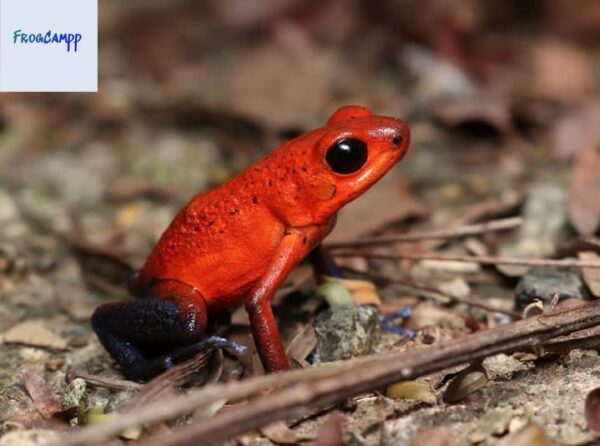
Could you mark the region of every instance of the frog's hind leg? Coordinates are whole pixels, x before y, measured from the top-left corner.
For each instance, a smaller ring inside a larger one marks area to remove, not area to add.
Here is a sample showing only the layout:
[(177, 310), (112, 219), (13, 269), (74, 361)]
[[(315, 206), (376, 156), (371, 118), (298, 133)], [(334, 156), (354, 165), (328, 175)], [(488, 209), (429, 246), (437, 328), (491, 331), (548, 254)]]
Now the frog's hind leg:
[[(120, 366), (127, 377), (139, 381), (146, 380), (168, 369), (177, 363), (193, 357), (197, 353), (215, 348), (226, 347), (238, 349), (236, 345), (221, 338), (213, 337), (202, 339), (206, 331), (207, 319), (206, 309), (203, 299), (197, 294), (191, 295), (195, 290), (183, 284), (173, 283), (161, 283), (154, 288), (158, 296), (124, 302), (110, 303), (99, 306), (92, 316), (92, 326), (102, 344)], [(180, 346), (165, 352), (152, 350), (162, 344)]]

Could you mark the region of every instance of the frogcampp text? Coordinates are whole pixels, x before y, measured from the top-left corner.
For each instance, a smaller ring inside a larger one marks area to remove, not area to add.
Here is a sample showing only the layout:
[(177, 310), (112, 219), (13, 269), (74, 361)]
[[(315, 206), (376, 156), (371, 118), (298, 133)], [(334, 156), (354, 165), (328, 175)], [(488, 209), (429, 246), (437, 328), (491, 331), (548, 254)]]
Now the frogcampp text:
[(20, 29), (13, 32), (13, 44), (59, 44), (63, 43), (66, 44), (67, 52), (70, 52), (72, 47), (75, 53), (78, 49), (78, 44), (82, 39), (82, 35), (78, 33), (56, 33), (49, 30), (44, 34), (40, 33), (34, 34), (36, 33), (29, 34), (24, 32)]

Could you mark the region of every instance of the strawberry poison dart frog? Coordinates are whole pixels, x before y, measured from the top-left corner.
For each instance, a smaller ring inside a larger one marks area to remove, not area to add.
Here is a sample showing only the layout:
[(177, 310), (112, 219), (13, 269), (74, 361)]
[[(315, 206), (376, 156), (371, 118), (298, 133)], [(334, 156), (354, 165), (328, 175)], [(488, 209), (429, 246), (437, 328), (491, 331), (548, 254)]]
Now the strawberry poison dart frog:
[(409, 146), (409, 129), (405, 122), (394, 118), (374, 115), (369, 109), (358, 106), (345, 106), (336, 111), (324, 126), (282, 144), (267, 156), (222, 186), (196, 195), (178, 214), (163, 234), (141, 269), (130, 282), (130, 289), (136, 300), (103, 304), (93, 313), (92, 324), (102, 344), (121, 367), (126, 376), (138, 380), (145, 380), (206, 349), (231, 346), (222, 338), (206, 335), (212, 322), (244, 303), (250, 319), (253, 336), (262, 364), (268, 373), (290, 368), (270, 304), (270, 299), (292, 269), (318, 246), (334, 227), (337, 212), (372, 186), (404, 156)]

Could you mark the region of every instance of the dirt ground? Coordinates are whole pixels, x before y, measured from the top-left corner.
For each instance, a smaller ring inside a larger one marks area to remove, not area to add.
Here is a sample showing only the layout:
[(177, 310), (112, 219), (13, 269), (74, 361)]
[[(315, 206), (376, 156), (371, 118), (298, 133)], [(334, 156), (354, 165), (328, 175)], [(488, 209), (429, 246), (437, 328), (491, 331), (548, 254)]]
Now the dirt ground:
[[(443, 259), (444, 255), (600, 261), (600, 199), (600, 6), (592, 0), (507, 1), (445, 0), (316, 1), (306, 0), (131, 2), (104, 1), (100, 5), (100, 81), (98, 94), (2, 94), (0, 102), (0, 445), (42, 444), (61, 433), (107, 420), (132, 406), (143, 390), (123, 377), (90, 328), (89, 318), (97, 304), (127, 298), (128, 266), (139, 267), (179, 208), (194, 194), (223, 183), (286, 139), (319, 126), (342, 104), (362, 104), (379, 114), (400, 117), (411, 125), (411, 147), (405, 159), (376, 186), (341, 212), (338, 225), (327, 241), (350, 281), (343, 288), (317, 286), (306, 264), (298, 268), (274, 300), (275, 312), (296, 367), (311, 367), (320, 362), (419, 347), (462, 337), (554, 308), (600, 297), (599, 269), (535, 267)], [(329, 444), (325, 438), (340, 428), (337, 440), (356, 445), (593, 445), (593, 413), (584, 411), (587, 394), (600, 385), (599, 360), (596, 350), (572, 350), (559, 355), (534, 349), (501, 356), (354, 397), (341, 404), (230, 440), (230, 444)], [(227, 382), (261, 374), (244, 311), (238, 311), (221, 331), (227, 337), (251, 348), (244, 356), (218, 355), (201, 364), (191, 380), (175, 383), (169, 391), (177, 394), (213, 381)], [(222, 405), (114, 439), (114, 444), (143, 440), (222, 410)], [(508, 219), (508, 227), (464, 236), (456, 228)], [(411, 242), (368, 244), (368, 239), (392, 234), (417, 234)], [(380, 316), (393, 315), (409, 306), (411, 316), (380, 325)], [(440, 239), (417, 236), (436, 230), (455, 232)], [(371, 258), (373, 254), (394, 254), (395, 260)], [(402, 258), (434, 252), (433, 259)], [(400, 325), (415, 332), (414, 338), (399, 332)]]

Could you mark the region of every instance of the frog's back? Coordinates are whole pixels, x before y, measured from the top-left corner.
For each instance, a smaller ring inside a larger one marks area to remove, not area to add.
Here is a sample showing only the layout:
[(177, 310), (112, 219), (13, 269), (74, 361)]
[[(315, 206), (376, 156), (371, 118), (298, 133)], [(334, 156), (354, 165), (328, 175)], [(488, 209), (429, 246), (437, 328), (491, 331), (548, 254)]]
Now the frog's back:
[(264, 272), (285, 230), (284, 224), (271, 212), (265, 201), (265, 196), (255, 182), (260, 180), (252, 170), (248, 170), (224, 185), (197, 195), (182, 209), (163, 234), (139, 274), (137, 282), (142, 286), (156, 280), (176, 280), (197, 288), (209, 305), (224, 298), (226, 306), (236, 305)]

